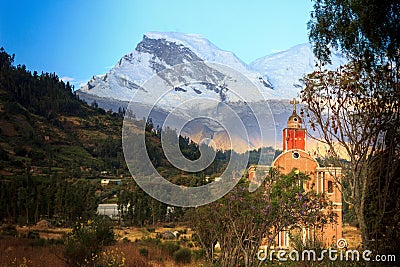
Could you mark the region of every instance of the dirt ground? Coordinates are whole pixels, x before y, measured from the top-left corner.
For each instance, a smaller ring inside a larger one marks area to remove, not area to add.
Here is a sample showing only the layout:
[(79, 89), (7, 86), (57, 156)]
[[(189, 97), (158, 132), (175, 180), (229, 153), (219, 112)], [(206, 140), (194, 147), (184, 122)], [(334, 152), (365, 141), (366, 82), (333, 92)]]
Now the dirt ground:
[(350, 249), (356, 249), (360, 248), (361, 244), (361, 235), (360, 230), (356, 227), (348, 225), (343, 225), (343, 238), (347, 241), (349, 250)]
[[(189, 241), (193, 233), (190, 228), (182, 226), (172, 228), (168, 228), (158, 227), (153, 230), (149, 232), (149, 228), (123, 227), (114, 227), (114, 232), (116, 235), (117, 240), (127, 239), (132, 242), (145, 237), (152, 238), (156, 238), (157, 233), (163, 234), (166, 231), (172, 231), (170, 232), (178, 231), (182, 231), (186, 230), (187, 233), (181, 235), (180, 234), (181, 238), (186, 237)], [(27, 227), (17, 227), (18, 232), (23, 235), (24, 233), (28, 233), (30, 231), (34, 231), (39, 233), (40, 238), (49, 239), (58, 239), (60, 238), (71, 230), (70, 228), (56, 228), (43, 223), (39, 223), (35, 226)], [(353, 226), (347, 225), (343, 225), (343, 237), (348, 243), (349, 248), (353, 248), (354, 249), (359, 247), (361, 243), (361, 235), (359, 229)]]
[[(160, 227), (154, 228), (154, 231), (148, 232), (149, 228), (123, 227), (114, 227), (114, 232), (118, 241), (120, 240), (127, 239), (132, 242), (144, 238), (156, 238), (158, 233), (162, 234), (166, 231), (172, 231), (170, 232), (178, 231), (182, 231), (186, 230), (187, 234), (181, 234), (180, 236), (181, 238), (186, 237), (189, 241), (193, 233), (190, 228), (180, 226), (172, 228), (168, 228)], [(17, 227), (17, 230), (20, 236), (25, 236), (30, 231), (39, 233), (40, 238), (49, 239), (58, 239), (64, 237), (62, 236), (71, 231), (71, 228), (57, 228), (49, 226), (45, 227), (35, 225), (37, 226), (23, 227)]]
[(187, 234), (182, 234), (181, 233), (180, 238), (184, 238), (185, 237), (189, 240), (190, 240), (193, 233), (190, 228), (180, 226), (172, 228), (170, 228), (158, 227), (154, 229), (154, 231), (149, 232), (147, 228), (124, 227), (118, 228), (114, 228), (114, 232), (117, 236), (117, 240), (122, 240), (125, 238), (129, 239), (129, 241), (133, 241), (144, 238), (144, 237), (149, 238), (156, 238), (157, 234), (159, 233), (161, 234), (167, 231), (173, 232), (176, 231), (181, 231), (186, 230)]

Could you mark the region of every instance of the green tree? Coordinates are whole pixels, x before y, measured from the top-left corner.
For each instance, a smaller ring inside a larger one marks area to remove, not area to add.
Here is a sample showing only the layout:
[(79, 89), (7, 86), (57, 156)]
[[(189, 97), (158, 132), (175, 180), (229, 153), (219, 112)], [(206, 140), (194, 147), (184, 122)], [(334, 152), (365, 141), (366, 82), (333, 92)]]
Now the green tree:
[(330, 62), (331, 48), (337, 48), (352, 60), (359, 60), (363, 62), (365, 66), (370, 66), (387, 61), (396, 62), (398, 63), (400, 42), (400, 2), (396, 0), (379, 1), (381, 0), (351, 0), (347, 1), (319, 0), (314, 0), (314, 9), (311, 14), (311, 19), (308, 24), (310, 41), (314, 42), (314, 52), (319, 59)]
[[(321, 70), (308, 75), (304, 80), (306, 86), (302, 93), (302, 99), (307, 105), (307, 115), (310, 132), (314, 137), (327, 146), (326, 157), (337, 166), (342, 166), (344, 175), (342, 179), (345, 183), (343, 195), (344, 199), (349, 205), (353, 206), (361, 232), (364, 245), (371, 247), (370, 240), (375, 238), (371, 233), (375, 231), (370, 227), (372, 222), (381, 222), (385, 215), (390, 200), (388, 190), (391, 190), (400, 178), (395, 170), (399, 165), (399, 147), (396, 145), (400, 138), (400, 134), (397, 129), (400, 122), (400, 111), (398, 91), (399, 85), (396, 85), (385, 69), (376, 69), (362, 76), (356, 63), (351, 63), (336, 71)], [(371, 190), (375, 190), (375, 194), (379, 199), (380, 207), (376, 206), (368, 195)], [(375, 213), (366, 213), (371, 203), (377, 209)], [(378, 188), (373, 187), (375, 179), (380, 180)], [(381, 170), (379, 174), (375, 171), (378, 166)]]
[[(256, 257), (263, 240), (270, 246), (274, 244), (274, 240), (279, 232), (292, 226), (296, 226), (317, 229), (325, 224), (334, 220), (330, 204), (325, 196), (314, 192), (305, 192), (302, 185), (304, 181), (308, 179), (307, 175), (291, 173), (287, 175), (282, 175), (272, 169), (264, 182), (255, 192), (251, 193), (248, 190), (249, 183), (242, 179), (235, 188), (224, 197), (213, 203), (191, 210), (188, 214), (192, 227), (195, 231), (200, 244), (206, 252), (206, 256), (209, 261), (215, 261), (222, 266), (257, 266), (262, 263)], [(221, 250), (218, 259), (214, 260), (215, 256), (213, 250), (216, 242), (220, 242)]]
[[(377, 226), (393, 217), (397, 224), (400, 212), (399, 205), (393, 203), (390, 196), (396, 193), (395, 185), (399, 182), (398, 170), (400, 153), (399, 143), (400, 133), (398, 126), (400, 122), (400, 85), (399, 81), (400, 69), (399, 61), (400, 55), (400, 5), (399, 1), (357, 0), (344, 1), (314, 0), (314, 7), (309, 24), (309, 36), (314, 45), (314, 53), (323, 62), (329, 62), (332, 48), (338, 49), (350, 59), (349, 63), (336, 71), (328, 71), (321, 68), (304, 78), (305, 88), (301, 94), (302, 99), (307, 105), (307, 114), (310, 127), (316, 132), (312, 135), (328, 146), (327, 156), (343, 167), (344, 173), (343, 180), (348, 186), (343, 193), (344, 199), (354, 209), (361, 232), (364, 246), (371, 249), (395, 242), (397, 234), (392, 235), (392, 239)], [(341, 158), (348, 159), (345, 163)]]

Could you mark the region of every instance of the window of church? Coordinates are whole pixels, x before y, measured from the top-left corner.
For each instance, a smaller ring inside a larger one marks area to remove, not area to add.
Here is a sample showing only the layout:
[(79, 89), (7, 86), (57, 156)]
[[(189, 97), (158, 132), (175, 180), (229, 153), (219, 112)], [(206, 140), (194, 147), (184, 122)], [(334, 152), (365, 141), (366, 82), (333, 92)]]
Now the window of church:
[(328, 181), (328, 193), (333, 193), (333, 182), (332, 181)]
[(292, 156), (294, 159), (299, 159), (300, 158), (300, 154), (298, 152), (294, 152), (293, 151)]

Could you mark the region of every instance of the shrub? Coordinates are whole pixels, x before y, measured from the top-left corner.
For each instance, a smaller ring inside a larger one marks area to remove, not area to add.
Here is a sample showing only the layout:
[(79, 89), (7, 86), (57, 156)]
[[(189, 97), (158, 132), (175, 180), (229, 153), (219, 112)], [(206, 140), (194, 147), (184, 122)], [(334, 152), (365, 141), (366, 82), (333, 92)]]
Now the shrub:
[(25, 157), (27, 155), (28, 151), (23, 147), (17, 147), (15, 150), (15, 154), (16, 156)]
[(116, 248), (116, 249), (109, 250), (103, 251), (105, 252), (100, 253), (98, 257), (94, 257), (94, 261), (91, 265), (88, 261), (89, 265), (88, 266), (102, 267), (104, 266), (117, 267), (121, 267), (126, 266), (126, 258), (124, 253)]
[(136, 239), (135, 242), (138, 243), (143, 244), (141, 245), (154, 246), (159, 246), (161, 244), (161, 240), (156, 238), (146, 237), (141, 238), (143, 239)]
[(29, 240), (28, 245), (33, 246), (31, 247), (42, 246), (46, 245), (47, 242), (46, 239), (41, 238), (37, 238), (35, 239)]
[(176, 225), (172, 222), (168, 224), (164, 224), (163, 227), (166, 228), (174, 228), (175, 226)]
[(149, 252), (147, 248), (140, 248), (139, 251), (140, 255), (146, 257), (147, 257)]
[(181, 248), (174, 253), (173, 257), (175, 262), (178, 263), (186, 264), (191, 262), (192, 258), (191, 250), (187, 248)]
[(156, 239), (162, 239), (162, 234), (160, 233), (156, 233)]
[(114, 243), (115, 243), (115, 236), (111, 225), (109, 221), (102, 219), (97, 219), (93, 222), (93, 226), (95, 230), (96, 234), (96, 239), (103, 245), (110, 245)]
[(39, 239), (40, 237), (40, 236), (39, 232), (35, 231), (29, 231), (27, 234), (27, 238), (30, 239)]
[(11, 225), (7, 225), (3, 227), (2, 228), (1, 233), (4, 235), (16, 237), (18, 236), (18, 233), (15, 225), (13, 225), (9, 224)]
[(197, 249), (199, 250), (194, 250), (193, 253), (194, 257), (196, 261), (203, 259), (205, 259), (206, 255), (205, 254), (205, 250), (203, 249)]
[(162, 247), (161, 245), (162, 250), (168, 254), (168, 255), (172, 257), (176, 251), (178, 251), (180, 249), (180, 245), (177, 244), (177, 243), (169, 241), (162, 243)]
[(92, 260), (93, 256), (100, 252), (104, 245), (108, 245), (112, 244), (115, 240), (113, 231), (110, 225), (107, 221), (98, 218), (93, 221), (89, 220), (86, 224), (77, 222), (73, 228), (71, 233), (68, 234), (65, 240), (65, 244), (64, 257), (70, 266), (81, 266), (82, 264)]
[[(0, 160), (5, 160), (5, 161), (9, 160), (9, 156), (7, 151), (5, 151), (1, 146), (0, 149)], [(0, 130), (0, 135), (1, 133), (1, 128)]]

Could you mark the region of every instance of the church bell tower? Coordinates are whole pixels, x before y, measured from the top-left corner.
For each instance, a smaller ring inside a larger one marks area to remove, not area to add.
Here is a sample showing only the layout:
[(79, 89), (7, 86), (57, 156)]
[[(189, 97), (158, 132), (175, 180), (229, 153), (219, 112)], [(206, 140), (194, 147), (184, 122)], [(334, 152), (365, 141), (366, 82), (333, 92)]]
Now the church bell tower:
[(296, 99), (294, 99), (289, 103), (294, 105), (293, 106), (293, 112), (291, 116), (289, 118), (287, 123), (287, 127), (283, 130), (283, 151), (291, 150), (294, 149), (305, 150), (305, 143), (306, 134), (305, 136), (306, 131), (302, 126), (302, 119), (297, 115), (296, 106), (299, 102), (298, 103)]

